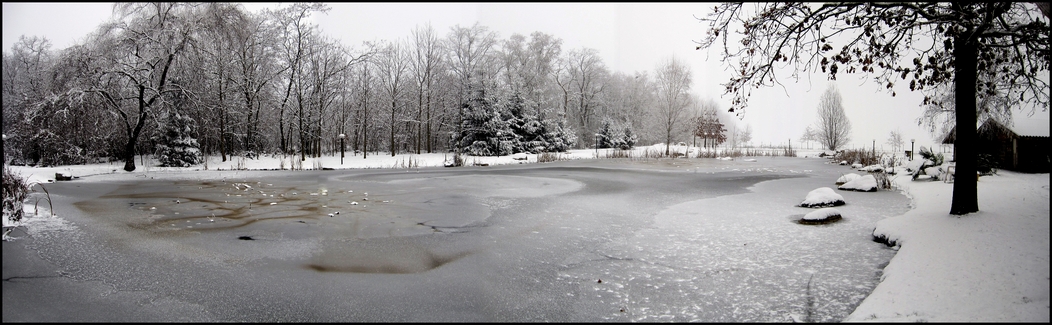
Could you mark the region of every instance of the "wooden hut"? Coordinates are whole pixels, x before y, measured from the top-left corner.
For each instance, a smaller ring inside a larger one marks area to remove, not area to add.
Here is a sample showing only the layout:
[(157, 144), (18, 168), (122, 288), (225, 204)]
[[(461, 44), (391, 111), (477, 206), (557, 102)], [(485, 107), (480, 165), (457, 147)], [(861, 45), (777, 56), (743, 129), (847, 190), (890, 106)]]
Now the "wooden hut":
[[(1040, 173), (1048, 173), (1050, 169), (1048, 124), (1048, 120), (1026, 121), (1027, 127), (1015, 129), (993, 119), (987, 119), (977, 130), (977, 138), (976, 145), (977, 153), (981, 155), (988, 155), (996, 168), (1023, 172)], [(956, 137), (955, 127), (942, 140), (942, 144), (954, 144)], [(1016, 131), (1019, 129), (1027, 129), (1022, 132)], [(1017, 128), (1021, 124), (1017, 119)]]

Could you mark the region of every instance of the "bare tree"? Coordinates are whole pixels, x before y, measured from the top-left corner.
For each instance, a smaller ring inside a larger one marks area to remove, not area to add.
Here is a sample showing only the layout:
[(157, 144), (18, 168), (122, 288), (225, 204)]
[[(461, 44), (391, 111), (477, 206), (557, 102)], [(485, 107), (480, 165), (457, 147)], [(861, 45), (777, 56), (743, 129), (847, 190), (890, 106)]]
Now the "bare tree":
[(815, 129), (819, 142), (828, 150), (837, 150), (845, 146), (850, 141), (851, 131), (851, 125), (844, 111), (841, 95), (835, 86), (831, 84), (825, 91), (820, 99), (818, 110), (818, 119), (816, 122)]
[[(279, 128), (280, 148), (283, 153), (289, 153), (292, 131), (286, 132), (285, 127), (286, 108), (289, 108), (292, 95), (300, 93), (295, 87), (300, 81), (308, 38), (312, 35), (314, 30), (313, 26), (309, 25), (307, 20), (314, 11), (323, 12), (329, 10), (326, 6), (319, 4), (296, 3), (288, 7), (273, 11), (267, 11), (274, 21), (274, 26), (277, 35), (281, 35), (282, 63), (282, 70), (286, 73), (281, 77), (285, 89), (279, 107), (279, 118), (277, 123)], [(305, 160), (305, 156), (301, 151), (301, 160)]]
[(381, 87), (386, 97), (390, 104), (388, 113), (390, 117), (388, 121), (389, 125), (389, 146), (391, 157), (395, 156), (397, 150), (395, 138), (396, 130), (403, 114), (404, 104), (405, 83), (408, 76), (406, 76), (410, 59), (401, 41), (396, 41), (387, 44), (378, 57), (376, 66)]
[[(940, 101), (931, 90), (941, 85), (954, 84), (953, 104), (955, 111), (957, 173), (969, 175), (977, 172), (976, 133), (976, 101), (989, 96), (1020, 98), (1016, 105), (1033, 104), (1047, 111), (1049, 103), (1048, 71), (1052, 57), (1049, 47), (1048, 5), (1016, 2), (978, 3), (899, 3), (841, 2), (837, 3), (759, 3), (751, 10), (742, 3), (720, 4), (704, 21), (709, 23), (708, 34), (698, 42), (700, 50), (722, 42), (724, 60), (736, 73), (726, 85), (726, 93), (733, 93), (732, 109), (739, 110), (745, 107), (750, 88), (776, 84), (775, 69), (792, 65), (793, 76), (820, 69), (832, 79), (840, 72), (869, 74), (893, 93), (896, 81), (910, 79), (909, 88), (926, 92), (926, 104)], [(955, 181), (950, 214), (961, 215), (978, 211), (976, 179), (963, 176)], [(833, 42), (845, 43), (839, 51), (834, 51)], [(729, 36), (732, 32), (741, 34), (731, 41)]]
[(123, 123), (126, 140), (124, 151), (125, 171), (132, 171), (136, 169), (134, 161), (136, 146), (147, 120), (151, 118), (155, 109), (164, 101), (163, 97), (168, 93), (182, 91), (170, 82), (171, 73), (177, 59), (184, 56), (184, 52), (193, 41), (192, 36), (196, 23), (192, 5), (169, 3), (124, 3), (115, 5), (115, 9), (125, 21), (118, 21), (103, 25), (100, 29), (95, 42), (101, 65), (96, 71), (95, 83), (85, 91), (100, 95)]
[(753, 131), (751, 125), (746, 125), (745, 128), (740, 131), (739, 130), (738, 139), (742, 145), (747, 145), (752, 139), (752, 133)]
[(889, 136), (886, 143), (893, 147), (894, 152), (899, 152), (904, 142), (903, 137), (900, 131), (897, 129), (890, 132)]
[(585, 48), (570, 51), (566, 59), (566, 70), (570, 75), (570, 89), (576, 96), (575, 106), (571, 116), (578, 128), (580, 134), (588, 134), (592, 131), (597, 130), (597, 122), (594, 118), (598, 104), (598, 97), (603, 91), (606, 85), (606, 80), (609, 73), (595, 49)]
[(669, 147), (673, 137), (674, 130), (689, 104), (690, 98), (689, 94), (692, 84), (692, 80), (690, 76), (690, 68), (678, 59), (672, 57), (664, 61), (657, 67), (656, 80), (657, 96), (659, 100), (658, 113), (665, 136), (666, 150), (665, 154), (670, 155)]
[(435, 76), (441, 64), (441, 45), (432, 26), (428, 23), (422, 27), (419, 26), (412, 31), (412, 39), (415, 50), (412, 54), (412, 63), (413, 73), (417, 82), (418, 98), (417, 109), (416, 150), (417, 154), (421, 154), (421, 146), (420, 141), (424, 140), (428, 153), (433, 152), (432, 141), (432, 104)]
[(804, 132), (799, 140), (802, 142), (807, 143), (810, 148), (810, 142), (815, 141), (817, 141), (818, 137), (816, 131), (812, 128), (813, 127), (809, 125), (806, 127)]

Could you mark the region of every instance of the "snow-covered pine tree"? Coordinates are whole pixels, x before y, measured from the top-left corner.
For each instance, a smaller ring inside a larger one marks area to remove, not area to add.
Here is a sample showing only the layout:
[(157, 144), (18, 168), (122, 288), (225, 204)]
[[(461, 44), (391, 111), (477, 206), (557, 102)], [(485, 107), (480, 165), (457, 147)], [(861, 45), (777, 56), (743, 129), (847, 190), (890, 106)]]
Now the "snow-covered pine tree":
[(544, 138), (545, 127), (536, 116), (527, 112), (525, 102), (520, 94), (516, 93), (511, 96), (509, 103), (509, 111), (512, 117), (510, 124), (511, 130), (517, 137), (514, 153), (524, 152), (537, 153), (544, 152), (548, 146), (547, 142)]
[(156, 152), (157, 158), (163, 167), (188, 167), (197, 164), (201, 162), (201, 153), (198, 142), (193, 136), (196, 125), (195, 121), (191, 117), (175, 112), (168, 114), (167, 123), (162, 126), (162, 132), (159, 137)]
[(499, 156), (512, 154), (518, 137), (512, 130), (510, 125), (511, 115), (506, 105), (493, 105), (491, 101), (486, 98), (484, 92), (480, 90), (475, 92), (474, 96), (463, 105), (463, 118), (461, 122), (461, 133), (454, 140), (467, 154), (477, 156)]
[(637, 137), (631, 130), (630, 126), (619, 127), (609, 120), (604, 120), (603, 124), (599, 131), (599, 148), (617, 148), (623, 150), (631, 149), (637, 141)]
[(612, 128), (610, 120), (604, 119), (603, 123), (598, 132), (599, 136), (597, 145), (599, 149), (611, 148), (615, 147), (614, 143), (618, 140), (615, 135)]
[(574, 132), (570, 129), (566, 127), (565, 118), (555, 118), (546, 120), (542, 124), (544, 127), (543, 131), (544, 137), (544, 141), (548, 143), (547, 147), (545, 149), (546, 152), (565, 152), (576, 143), (577, 138)]
[(632, 132), (630, 125), (626, 125), (623, 130), (623, 140), (620, 149), (625, 150), (632, 149), (637, 142), (638, 138), (636, 134)]

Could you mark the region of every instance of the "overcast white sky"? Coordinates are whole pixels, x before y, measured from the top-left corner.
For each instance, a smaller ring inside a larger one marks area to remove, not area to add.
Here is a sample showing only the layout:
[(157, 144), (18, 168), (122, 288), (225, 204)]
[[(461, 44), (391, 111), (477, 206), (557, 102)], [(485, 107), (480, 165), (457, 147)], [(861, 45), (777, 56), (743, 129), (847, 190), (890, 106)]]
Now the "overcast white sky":
[[(563, 52), (586, 47), (598, 50), (608, 68), (630, 74), (636, 71), (653, 71), (660, 61), (673, 55), (687, 62), (694, 71), (693, 91), (701, 96), (715, 99), (725, 108), (729, 106), (729, 96), (723, 96), (722, 84), (728, 80), (717, 51), (695, 50), (695, 41), (703, 37), (706, 26), (694, 17), (703, 17), (714, 7), (711, 3), (377, 3), (333, 3), (330, 12), (315, 17), (315, 21), (324, 32), (350, 46), (359, 46), (363, 41), (404, 39), (414, 27), (429, 22), (443, 37), (454, 25), (469, 26), (477, 22), (497, 32), (502, 40), (515, 33), (527, 35), (537, 30), (563, 39)], [(855, 147), (869, 147), (875, 139), (878, 148), (886, 142), (890, 131), (898, 129), (906, 139), (917, 138), (917, 146), (932, 144), (932, 137), (917, 124), (922, 96), (902, 88), (894, 98), (871, 80), (844, 74), (837, 82), (845, 108), (853, 127), (852, 141)], [(805, 76), (798, 83), (785, 74), (779, 78), (787, 88), (776, 87), (754, 90), (742, 124), (750, 124), (754, 131), (754, 143), (785, 143), (789, 138), (796, 145), (804, 129), (814, 121), (818, 99), (828, 84), (823, 75)], [(3, 7), (3, 49), (7, 53), (20, 35), (47, 37), (57, 50), (83, 40), (88, 33), (112, 15), (111, 3), (5, 3)], [(1048, 112), (1038, 112), (1032, 119), (1042, 119), (1047, 134)], [(253, 11), (272, 4), (251, 4), (246, 7)]]

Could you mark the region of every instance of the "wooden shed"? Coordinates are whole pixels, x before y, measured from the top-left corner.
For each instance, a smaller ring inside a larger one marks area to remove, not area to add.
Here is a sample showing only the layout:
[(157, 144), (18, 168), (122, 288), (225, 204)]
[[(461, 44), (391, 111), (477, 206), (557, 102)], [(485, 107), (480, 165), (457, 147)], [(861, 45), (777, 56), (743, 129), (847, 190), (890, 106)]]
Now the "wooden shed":
[[(1006, 126), (1002, 123), (992, 119), (987, 119), (977, 130), (977, 137), (976, 146), (978, 154), (989, 154), (998, 169), (1037, 173), (1048, 173), (1050, 169), (1048, 124), (1048, 120), (1039, 120), (1033, 121), (1027, 120), (1023, 123), (1016, 121), (1016, 128)], [(956, 137), (956, 128), (953, 128), (942, 140), (942, 144), (954, 144)], [(1023, 128), (1019, 128), (1018, 124), (1026, 124)], [(1026, 129), (1020, 133), (1017, 129)]]

